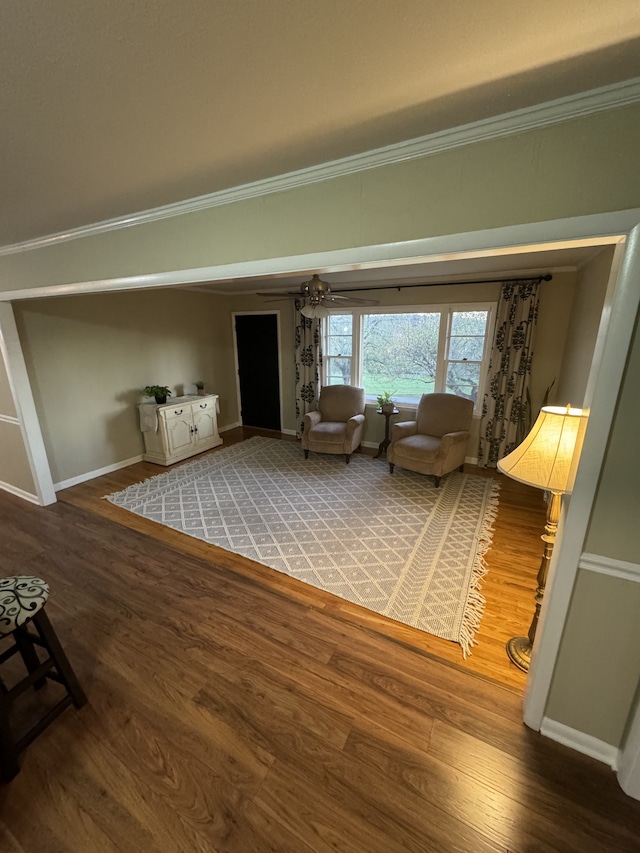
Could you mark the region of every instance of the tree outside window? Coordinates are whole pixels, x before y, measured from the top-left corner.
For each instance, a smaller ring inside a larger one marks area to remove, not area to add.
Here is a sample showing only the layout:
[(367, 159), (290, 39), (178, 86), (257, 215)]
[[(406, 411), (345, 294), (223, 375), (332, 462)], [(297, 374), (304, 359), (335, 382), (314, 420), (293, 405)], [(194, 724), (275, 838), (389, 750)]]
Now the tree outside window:
[(384, 390), (390, 392), (397, 403), (416, 404), (423, 393), (442, 391), (454, 393), (472, 400), (477, 405), (481, 381), (484, 374), (485, 343), (492, 306), (484, 305), (478, 306), (434, 306), (427, 310), (412, 310), (389, 312), (359, 309), (329, 316), (325, 322), (325, 384), (354, 384), (364, 387), (368, 399), (373, 399)]

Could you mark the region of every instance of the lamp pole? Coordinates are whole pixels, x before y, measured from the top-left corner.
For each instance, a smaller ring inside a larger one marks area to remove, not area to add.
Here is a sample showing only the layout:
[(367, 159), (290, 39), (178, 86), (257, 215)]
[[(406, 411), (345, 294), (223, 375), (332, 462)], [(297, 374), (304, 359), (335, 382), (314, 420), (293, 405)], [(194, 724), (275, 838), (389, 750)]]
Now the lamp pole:
[(535, 639), (541, 607), (545, 591), (551, 557), (556, 537), (561, 505), (561, 492), (551, 492), (551, 496), (548, 504), (545, 531), (541, 538), (544, 543), (544, 550), (539, 570), (537, 576), (537, 586), (535, 594), (535, 609), (527, 637), (514, 637), (507, 642), (506, 648), (508, 656), (512, 662), (522, 670), (528, 672), (530, 664), (533, 644)]

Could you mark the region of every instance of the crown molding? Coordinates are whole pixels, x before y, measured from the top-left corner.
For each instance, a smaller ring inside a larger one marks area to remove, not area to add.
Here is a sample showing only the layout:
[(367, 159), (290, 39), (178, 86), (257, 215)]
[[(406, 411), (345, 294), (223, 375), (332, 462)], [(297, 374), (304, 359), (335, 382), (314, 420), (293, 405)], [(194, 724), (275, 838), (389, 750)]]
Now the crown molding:
[(392, 164), (424, 157), (467, 145), (516, 134), (604, 111), (638, 103), (640, 99), (640, 78), (635, 78), (529, 107), (336, 160), (135, 213), (1, 247), (0, 256), (20, 253), (64, 243), (69, 241), (148, 223), (283, 191)]

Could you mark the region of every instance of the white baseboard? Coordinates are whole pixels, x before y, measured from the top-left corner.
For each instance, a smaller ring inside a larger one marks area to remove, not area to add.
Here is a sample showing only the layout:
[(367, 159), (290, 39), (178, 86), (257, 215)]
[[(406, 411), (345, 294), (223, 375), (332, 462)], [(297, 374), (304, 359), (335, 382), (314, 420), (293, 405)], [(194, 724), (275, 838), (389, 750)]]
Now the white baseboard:
[(63, 481), (54, 484), (54, 488), (56, 492), (95, 478), (115, 471), (127, 467), (143, 460), (142, 454), (105, 467), (81, 474)]
[(37, 495), (34, 495), (24, 490), (10, 484), (0, 481), (0, 489), (10, 493), (14, 495), (37, 505), (42, 505), (40, 500)]
[(281, 433), (287, 435), (293, 436), (297, 436), (297, 432), (296, 430), (288, 429), (281, 429)]
[(610, 766), (613, 770), (617, 769), (619, 753), (619, 748), (552, 719), (544, 717), (540, 730), (541, 734), (560, 743)]

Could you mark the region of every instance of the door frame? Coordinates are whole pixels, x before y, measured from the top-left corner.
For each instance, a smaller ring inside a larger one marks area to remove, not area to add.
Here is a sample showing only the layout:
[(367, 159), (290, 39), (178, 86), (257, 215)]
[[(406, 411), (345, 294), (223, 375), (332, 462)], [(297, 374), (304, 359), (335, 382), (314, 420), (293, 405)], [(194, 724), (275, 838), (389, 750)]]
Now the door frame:
[(240, 387), (239, 374), (238, 346), (236, 330), (236, 317), (240, 316), (257, 315), (276, 315), (276, 326), (278, 361), (279, 412), (280, 416), (280, 432), (283, 432), (283, 384), (282, 379), (281, 312), (277, 309), (270, 310), (240, 311), (232, 311), (231, 318), (233, 340), (234, 362), (236, 393), (238, 415), (239, 423), (243, 426), (241, 391)]
[[(0, 302), (54, 296), (190, 284), (228, 279), (285, 274), (307, 274), (311, 269), (321, 273), (494, 255), (510, 254), (514, 252), (558, 248), (564, 245), (620, 245), (622, 255), (619, 274), (610, 289), (610, 310), (603, 311), (600, 336), (599, 365), (592, 364), (589, 382), (593, 389), (594, 408), (586, 430), (583, 453), (576, 475), (576, 488), (570, 505), (563, 511), (551, 566), (549, 591), (544, 600), (537, 640), (524, 698), (524, 720), (531, 729), (540, 730), (572, 591), (579, 567), (579, 558), (611, 427), (640, 298), (637, 282), (640, 275), (640, 208), (622, 210), (399, 242), (240, 262), (138, 276), (55, 285), (0, 292)], [(41, 483), (51, 482), (46, 456), (37, 467)], [(15, 386), (24, 381), (30, 393), (26, 370), (21, 378), (18, 370), (13, 379)], [(6, 368), (11, 375), (14, 367), (10, 360)]]

